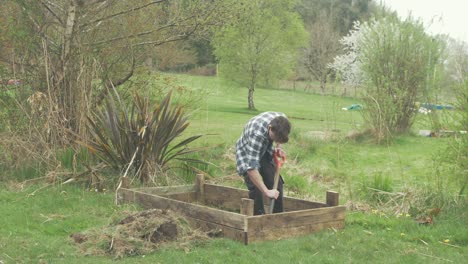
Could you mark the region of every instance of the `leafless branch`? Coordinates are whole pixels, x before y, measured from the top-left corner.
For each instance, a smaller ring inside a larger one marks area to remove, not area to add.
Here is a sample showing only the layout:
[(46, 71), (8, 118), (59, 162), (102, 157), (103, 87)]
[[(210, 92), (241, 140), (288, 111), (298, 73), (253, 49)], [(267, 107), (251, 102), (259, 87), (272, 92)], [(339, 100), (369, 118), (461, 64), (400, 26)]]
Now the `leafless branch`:
[[(126, 82), (128, 80), (133, 76), (136, 62), (136, 60), (134, 56), (132, 56), (132, 64), (130, 69), (126, 76), (116, 81), (113, 81), (109, 79), (106, 84), (106, 87), (117, 87), (122, 84)], [(109, 89), (103, 89), (103, 90), (96, 98), (95, 102), (99, 105), (106, 96), (107, 96)]]
[(171, 38), (163, 39), (165, 40), (151, 41), (141, 42), (133, 45), (133, 47), (145, 46), (146, 45), (159, 46), (163, 44), (181, 40), (188, 38), (191, 34), (183, 34), (185, 35), (172, 36)]
[(114, 14), (91, 21), (82, 25), (84, 27), (89, 26), (87, 25), (95, 24), (102, 21), (106, 20), (122, 15), (134, 12), (135, 11), (148, 7), (148, 6), (160, 3), (165, 1), (167, 0), (158, 0), (156, 1), (152, 1), (144, 5), (125, 10)]
[(109, 43), (125, 39), (132, 39), (137, 37), (141, 37), (147, 35), (163, 30), (167, 28), (174, 27), (177, 25), (175, 24), (169, 24), (156, 29), (143, 32), (140, 32), (136, 34), (133, 34), (125, 36), (120, 36), (115, 38), (103, 40), (97, 42), (86, 44), (87, 45), (97, 45), (102, 44)]
[(47, 11), (49, 11), (55, 19), (57, 19), (60, 24), (63, 25), (63, 21), (62, 20), (52, 9), (49, 5), (53, 6), (54, 4), (58, 9), (59, 7), (60, 11), (65, 12), (62, 7), (59, 6), (54, 3), (47, 1), (47, 4), (45, 1), (41, 1), (41, 3)]

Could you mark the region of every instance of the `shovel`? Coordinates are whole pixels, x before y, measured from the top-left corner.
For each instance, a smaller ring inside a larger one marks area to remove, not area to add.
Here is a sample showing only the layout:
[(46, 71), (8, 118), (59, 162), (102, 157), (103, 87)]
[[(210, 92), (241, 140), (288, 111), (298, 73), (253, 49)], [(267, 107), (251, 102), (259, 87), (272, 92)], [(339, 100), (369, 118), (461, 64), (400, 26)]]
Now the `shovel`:
[[(279, 151), (275, 150), (274, 155), (274, 161), (276, 165), (276, 169), (275, 172), (273, 189), (277, 189), (280, 175), (280, 168), (285, 161), (284, 155), (281, 159), (278, 156), (278, 152)], [(275, 198), (271, 198), (270, 203), (270, 208), (269, 213), (272, 215), (275, 202)]]

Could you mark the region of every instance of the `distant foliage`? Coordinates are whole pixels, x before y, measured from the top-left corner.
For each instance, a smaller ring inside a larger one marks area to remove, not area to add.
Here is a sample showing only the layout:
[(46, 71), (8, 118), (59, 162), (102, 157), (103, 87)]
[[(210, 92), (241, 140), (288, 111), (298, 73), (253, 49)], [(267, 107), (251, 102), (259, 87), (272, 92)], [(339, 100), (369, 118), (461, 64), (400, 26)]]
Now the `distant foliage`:
[(359, 21), (356, 21), (353, 28), (348, 35), (343, 37), (340, 41), (344, 47), (344, 54), (335, 57), (334, 62), (328, 65), (339, 75), (339, 79), (346, 85), (352, 87), (356, 87), (360, 86), (364, 78), (363, 76), (363, 72), (361, 69), (361, 64), (358, 59), (358, 55), (360, 51), (360, 47), (358, 41), (362, 36), (362, 35), (367, 29), (367, 27), (362, 27)]
[(363, 115), (373, 129), (378, 142), (396, 134), (407, 132), (411, 126), (417, 113), (415, 103), (428, 98), (430, 90), (434, 87), (437, 80), (435, 70), (440, 63), (440, 55), (439, 42), (425, 33), (422, 23), (414, 20), (410, 17), (403, 21), (399, 20), (396, 16), (388, 16), (368, 23), (355, 23), (355, 29), (347, 36), (342, 39), (342, 43), (346, 46), (347, 53), (336, 58), (331, 67), (338, 72), (345, 83), (357, 86), (362, 86), (365, 105)]
[[(450, 140), (447, 148), (441, 151), (435, 159), (435, 167), (433, 171), (438, 178), (438, 186), (437, 186), (439, 193), (443, 193), (446, 186), (454, 185), (458, 190), (458, 198), (466, 200), (466, 189), (468, 182), (468, 136), (465, 131), (468, 131), (468, 80), (460, 82), (456, 88), (457, 101), (455, 105), (461, 111), (454, 111), (454, 118), (456, 126), (452, 128), (457, 132)], [(467, 78), (465, 74), (464, 78)]]
[(243, 0), (237, 2), (240, 6), (237, 18), (224, 26), (216, 32), (213, 40), (214, 52), (220, 64), (220, 75), (245, 85), (249, 89), (248, 100), (248, 109), (255, 109), (253, 97), (254, 90), (259, 83), (266, 84), (285, 78), (291, 72), (296, 61), (298, 48), (306, 43), (306, 33), (299, 15), (293, 9), (295, 0)]
[(315, 23), (323, 19), (322, 14), (325, 13), (330, 24), (337, 33), (338, 31), (340, 35), (344, 35), (351, 30), (355, 21), (359, 20), (364, 21), (368, 19), (372, 13), (376, 11), (378, 4), (371, 0), (300, 0), (296, 8), (297, 12), (300, 13), (306, 24)]

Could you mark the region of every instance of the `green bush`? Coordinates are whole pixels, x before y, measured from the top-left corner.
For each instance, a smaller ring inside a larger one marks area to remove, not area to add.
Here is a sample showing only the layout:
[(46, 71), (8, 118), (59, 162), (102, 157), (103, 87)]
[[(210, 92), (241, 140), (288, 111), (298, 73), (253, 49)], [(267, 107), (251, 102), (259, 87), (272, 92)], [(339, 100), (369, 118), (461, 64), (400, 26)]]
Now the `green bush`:
[[(182, 140), (178, 140), (189, 124), (181, 106), (173, 107), (171, 103), (172, 92), (169, 92), (161, 102), (153, 107), (149, 99), (135, 95), (130, 107), (126, 106), (124, 102), (120, 101), (118, 95), (109, 97), (104, 108), (95, 112), (92, 116), (88, 118), (89, 124), (88, 128), (91, 134), (91, 141), (78, 141), (86, 146), (92, 154), (109, 166), (125, 175), (128, 172), (144, 183), (154, 182), (156, 176), (163, 176), (171, 167), (192, 163), (203, 162), (200, 160), (191, 158), (186, 155), (195, 152), (199, 149), (190, 149), (188, 145), (202, 136), (200, 135), (192, 136)], [(182, 161), (175, 165), (174, 161)]]

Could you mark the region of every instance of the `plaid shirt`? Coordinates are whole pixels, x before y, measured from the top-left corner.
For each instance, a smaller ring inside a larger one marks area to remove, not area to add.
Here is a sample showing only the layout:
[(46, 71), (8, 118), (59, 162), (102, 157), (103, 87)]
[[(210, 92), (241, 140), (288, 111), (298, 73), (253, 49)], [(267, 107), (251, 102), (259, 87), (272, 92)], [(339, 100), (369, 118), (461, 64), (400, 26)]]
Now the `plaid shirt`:
[(272, 119), (278, 116), (286, 116), (285, 114), (278, 112), (265, 112), (250, 119), (244, 128), (243, 132), (236, 144), (236, 151), (237, 171), (239, 175), (245, 176), (248, 170), (260, 168), (260, 160), (267, 151), (273, 158), (273, 141), (269, 138), (268, 127)]

